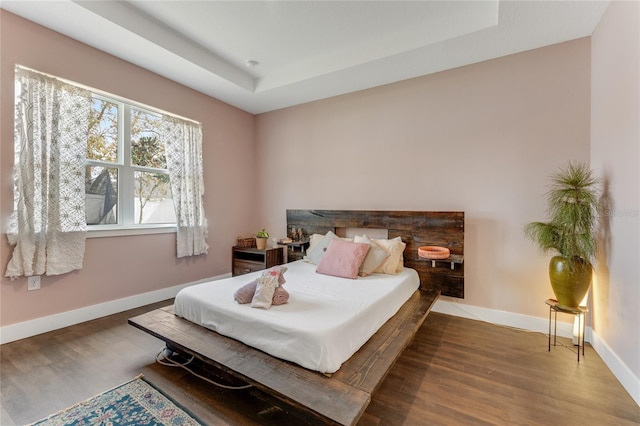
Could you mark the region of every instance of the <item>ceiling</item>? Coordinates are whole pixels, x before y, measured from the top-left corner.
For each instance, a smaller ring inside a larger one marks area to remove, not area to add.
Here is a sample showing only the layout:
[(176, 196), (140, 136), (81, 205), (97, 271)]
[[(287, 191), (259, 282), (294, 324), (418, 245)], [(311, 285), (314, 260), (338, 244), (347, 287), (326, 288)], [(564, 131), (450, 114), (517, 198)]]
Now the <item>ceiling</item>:
[(2, 8), (251, 113), (260, 113), (407, 79), (591, 35), (609, 2), (605, 1), (505, 1), (491, 0), (453, 1), (158, 1), (73, 1), (69, 0), (27, 1), (4, 1), (0, 4)]

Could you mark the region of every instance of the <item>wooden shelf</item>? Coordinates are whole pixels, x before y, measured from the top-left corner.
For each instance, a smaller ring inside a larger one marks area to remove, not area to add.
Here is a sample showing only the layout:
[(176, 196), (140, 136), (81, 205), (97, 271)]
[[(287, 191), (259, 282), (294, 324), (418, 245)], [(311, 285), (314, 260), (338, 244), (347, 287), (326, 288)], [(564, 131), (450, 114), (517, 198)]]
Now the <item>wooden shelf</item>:
[(293, 241), (289, 243), (278, 243), (282, 246), (286, 246), (287, 250), (287, 262), (292, 262), (298, 260), (303, 259), (307, 248), (308, 248), (310, 243), (309, 239), (304, 239), (297, 241)]
[(419, 261), (430, 262), (432, 267), (436, 267), (436, 263), (449, 263), (452, 270), (455, 269), (455, 264), (462, 264), (464, 260), (464, 256), (460, 255), (451, 255), (447, 258), (443, 259), (430, 259), (419, 257), (417, 258)]

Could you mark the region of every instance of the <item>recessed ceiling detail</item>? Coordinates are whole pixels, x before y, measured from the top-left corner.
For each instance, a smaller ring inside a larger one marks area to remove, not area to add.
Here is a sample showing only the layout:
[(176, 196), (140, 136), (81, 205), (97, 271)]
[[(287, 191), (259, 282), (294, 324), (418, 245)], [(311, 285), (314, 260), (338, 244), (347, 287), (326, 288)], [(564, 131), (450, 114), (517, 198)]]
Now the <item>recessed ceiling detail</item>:
[(5, 1), (0, 7), (252, 113), (259, 113), (428, 74), (591, 35), (609, 1), (327, 1), (81, 1)]

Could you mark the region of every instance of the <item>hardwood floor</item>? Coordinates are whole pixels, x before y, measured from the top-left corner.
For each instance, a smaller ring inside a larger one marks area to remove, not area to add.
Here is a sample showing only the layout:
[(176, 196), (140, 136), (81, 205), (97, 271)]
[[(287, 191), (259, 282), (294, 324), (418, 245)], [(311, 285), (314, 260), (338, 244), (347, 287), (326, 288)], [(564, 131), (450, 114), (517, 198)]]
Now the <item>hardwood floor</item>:
[[(588, 344), (585, 357), (576, 363), (575, 348), (558, 346), (548, 352), (546, 335), (515, 330), (471, 320), (431, 313), (411, 344), (398, 360), (376, 393), (359, 425), (547, 424), (580, 425), (640, 425), (640, 409)], [(128, 325), (128, 318), (168, 304), (163, 302), (0, 346), (0, 425), (20, 425), (37, 420), (131, 379), (140, 373), (210, 425), (296, 425), (308, 423), (301, 415), (255, 389), (235, 391), (218, 388), (180, 369), (155, 364), (155, 356), (163, 347), (162, 342)]]

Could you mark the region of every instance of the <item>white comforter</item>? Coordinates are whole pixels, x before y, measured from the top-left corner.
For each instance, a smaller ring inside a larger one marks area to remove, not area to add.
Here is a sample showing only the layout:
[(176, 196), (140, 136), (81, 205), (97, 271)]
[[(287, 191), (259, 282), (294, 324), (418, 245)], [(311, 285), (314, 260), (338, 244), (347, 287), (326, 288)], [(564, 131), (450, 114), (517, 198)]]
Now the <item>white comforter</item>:
[(419, 286), (419, 277), (415, 270), (406, 268), (401, 274), (395, 275), (374, 274), (354, 280), (317, 274), (315, 265), (302, 261), (285, 264), (289, 269), (284, 275), (286, 282), (284, 287), (290, 294), (288, 305), (273, 306), (268, 310), (252, 308), (250, 304), (240, 305), (234, 301), (233, 293), (262, 274), (258, 272), (192, 286), (181, 290), (175, 299), (175, 313), (179, 316), (280, 358), (294, 362), (306, 368), (326, 373), (333, 373), (363, 345), (386, 321), (394, 315)]

